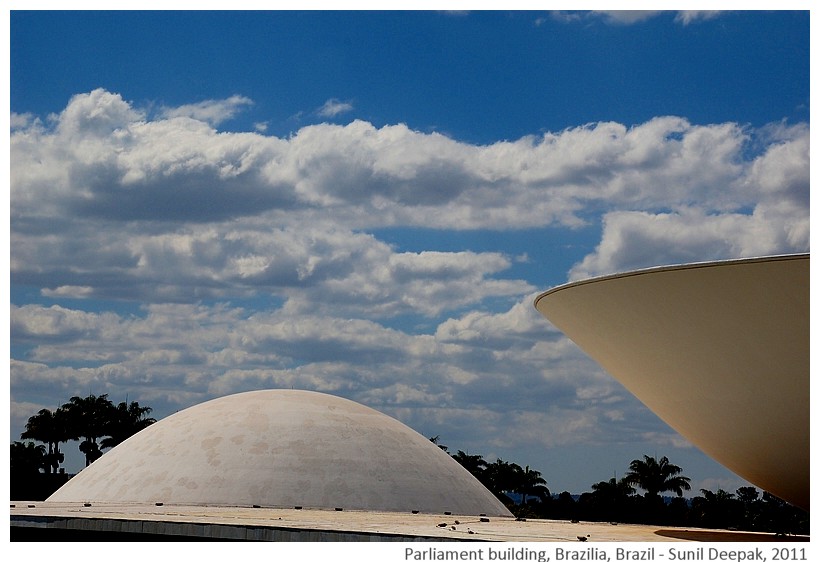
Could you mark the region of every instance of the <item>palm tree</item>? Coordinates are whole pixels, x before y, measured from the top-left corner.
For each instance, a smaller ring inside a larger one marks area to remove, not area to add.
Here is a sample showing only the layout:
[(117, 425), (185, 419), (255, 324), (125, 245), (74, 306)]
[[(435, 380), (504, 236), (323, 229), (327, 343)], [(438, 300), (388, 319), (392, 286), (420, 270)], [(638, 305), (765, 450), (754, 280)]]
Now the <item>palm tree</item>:
[(753, 503), (758, 500), (759, 496), (759, 492), (755, 487), (751, 486), (745, 486), (737, 489), (736, 493), (738, 500), (742, 502), (745, 505), (749, 505)]
[(140, 406), (138, 402), (133, 401), (129, 403), (125, 402), (121, 402), (114, 408), (110, 412), (103, 429), (104, 434), (109, 436), (101, 440), (100, 445), (101, 448), (109, 448), (114, 447), (138, 432), (156, 422), (155, 418), (147, 417), (153, 409), (146, 406)]
[(523, 469), (515, 463), (511, 463), (499, 458), (494, 463), (488, 464), (484, 472), (486, 479), (485, 485), (498, 497), (504, 501), (512, 501), (505, 493), (510, 492), (515, 493), (521, 486)]
[(46, 467), (50, 473), (57, 473), (60, 463), (64, 461), (64, 456), (59, 449), (59, 443), (68, 441), (66, 412), (61, 407), (53, 412), (47, 409), (42, 409), (36, 414), (28, 419), (25, 430), (21, 435), (21, 439), (32, 439), (46, 444), (49, 450), (45, 455)]
[(451, 457), (478, 479), (484, 483), (484, 472), (488, 465), (481, 455), (471, 455), (461, 450), (459, 450)]
[(429, 438), (430, 442), (431, 442), (437, 445), (442, 451), (447, 452), (448, 448), (447, 446), (440, 444), (440, 437), (441, 436), (437, 435)]
[(41, 468), (46, 468), (46, 449), (44, 445), (36, 445), (30, 441), (24, 442), (14, 441), (10, 447), (10, 469), (11, 475), (16, 476), (27, 477), (34, 474), (38, 474)]
[(623, 478), (630, 484), (634, 484), (645, 491), (644, 497), (648, 500), (659, 498), (662, 492), (673, 492), (679, 497), (683, 496), (683, 491), (691, 489), (689, 477), (681, 476), (682, 469), (675, 465), (671, 464), (666, 456), (662, 457), (659, 461), (653, 457), (644, 455), (644, 460), (633, 460), (630, 464), (630, 472)]
[(520, 481), (517, 490), (522, 496), (521, 504), (526, 504), (526, 500), (528, 496), (533, 496), (539, 498), (542, 502), (551, 494), (546, 486), (547, 483), (539, 471), (530, 469), (528, 465), (519, 474)]
[(617, 519), (622, 520), (627, 511), (626, 506), (635, 493), (635, 491), (630, 482), (625, 478), (618, 480), (614, 477), (606, 481), (602, 481), (592, 485), (591, 487), (593, 491), (591, 495), (594, 502), (596, 512), (599, 512), (601, 516), (612, 521)]
[(759, 492), (754, 486), (745, 486), (737, 488), (736, 493), (737, 499), (742, 507), (743, 512), (742, 517), (744, 526), (744, 530), (752, 530), (754, 529), (760, 514), (760, 507)]
[(699, 524), (706, 527), (715, 528), (728, 528), (734, 525), (740, 517), (740, 511), (741, 505), (739, 501), (735, 499), (735, 495), (718, 488), (717, 493), (706, 489), (701, 489), (702, 496), (693, 498), (692, 503), (692, 508), (699, 519)]
[(635, 491), (630, 482), (625, 478), (618, 480), (614, 477), (606, 481), (602, 481), (591, 486), (594, 497), (604, 504), (617, 504), (627, 499), (633, 495)]
[(81, 441), (79, 447), (80, 451), (86, 456), (86, 467), (102, 455), (97, 439), (106, 435), (106, 427), (115, 409), (107, 394), (98, 396), (90, 395), (85, 398), (75, 396), (61, 407), (65, 409), (68, 423), (67, 428), (68, 439)]

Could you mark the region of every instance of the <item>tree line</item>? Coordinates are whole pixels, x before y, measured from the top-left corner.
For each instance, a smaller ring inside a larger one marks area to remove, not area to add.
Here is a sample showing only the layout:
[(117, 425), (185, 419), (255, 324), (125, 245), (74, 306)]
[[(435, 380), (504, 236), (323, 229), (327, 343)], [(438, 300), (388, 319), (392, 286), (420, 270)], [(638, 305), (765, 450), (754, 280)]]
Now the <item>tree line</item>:
[[(102, 449), (112, 448), (131, 436), (155, 422), (149, 415), (152, 409), (135, 401), (124, 401), (115, 405), (106, 394), (96, 396), (92, 394), (86, 397), (74, 396), (54, 410), (42, 409), (29, 418), (20, 439), (31, 440), (26, 442), (16, 441), (11, 444), (11, 475), (28, 476), (35, 473), (57, 474), (65, 458), (60, 446), (70, 441), (77, 441), (79, 450), (85, 455), (86, 467), (102, 455)], [(33, 441), (43, 443), (37, 446)]]
[[(683, 469), (664, 456), (659, 459), (645, 455), (630, 462), (628, 470), (622, 478), (612, 478), (591, 484), (591, 492), (573, 495), (566, 491), (556, 494), (551, 494), (541, 472), (499, 458), (490, 464), (480, 455), (458, 450), (452, 457), (491, 491), (519, 518), (536, 518), (646, 524), (723, 529), (805, 535), (809, 535), (809, 518), (808, 513), (752, 486), (739, 487), (734, 494), (720, 489), (715, 492), (701, 488), (700, 495), (689, 499), (683, 497), (683, 492), (691, 490), (691, 480), (683, 474)], [(438, 436), (429, 439), (447, 453), (449, 448), (440, 444)]]

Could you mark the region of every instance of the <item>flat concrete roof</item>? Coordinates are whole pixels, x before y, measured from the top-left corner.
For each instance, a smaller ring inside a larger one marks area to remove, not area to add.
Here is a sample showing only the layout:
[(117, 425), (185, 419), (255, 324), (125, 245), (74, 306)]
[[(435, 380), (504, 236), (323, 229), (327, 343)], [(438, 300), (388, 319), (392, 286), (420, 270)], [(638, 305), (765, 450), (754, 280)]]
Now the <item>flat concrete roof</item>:
[(783, 537), (770, 534), (723, 531), (689, 528), (533, 519), (525, 521), (507, 517), (467, 517), (443, 514), (435, 514), (283, 508), (167, 505), (112, 503), (15, 502), (10, 503), (11, 540), (41, 540), (53, 532), (53, 540), (67, 540), (67, 533), (74, 533), (82, 540), (109, 540), (106, 536), (117, 536), (117, 540), (157, 539), (174, 540), (231, 540), (293, 542), (446, 541), (552, 542), (608, 542), (729, 541), (733, 542), (803, 540), (808, 537)]

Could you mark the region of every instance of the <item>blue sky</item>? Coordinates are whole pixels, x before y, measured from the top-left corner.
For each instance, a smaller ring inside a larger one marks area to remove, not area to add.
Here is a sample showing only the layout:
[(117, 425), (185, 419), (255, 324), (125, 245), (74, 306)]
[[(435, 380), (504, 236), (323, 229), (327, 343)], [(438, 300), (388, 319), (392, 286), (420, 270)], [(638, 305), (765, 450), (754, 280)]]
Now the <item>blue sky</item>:
[(665, 454), (692, 478), (694, 488), (734, 490), (745, 482), (700, 453), (650, 412), (533, 310), (535, 295), (569, 280), (655, 265), (809, 251), (809, 12), (75, 12), (17, 12), (10, 12), (11, 439), (17, 439), (29, 415), (89, 392), (151, 405), (157, 418), (213, 397), (260, 388), (300, 388), (337, 394), (377, 408), (451, 447), (540, 469), (553, 492), (581, 492), (626, 470), (631, 459)]

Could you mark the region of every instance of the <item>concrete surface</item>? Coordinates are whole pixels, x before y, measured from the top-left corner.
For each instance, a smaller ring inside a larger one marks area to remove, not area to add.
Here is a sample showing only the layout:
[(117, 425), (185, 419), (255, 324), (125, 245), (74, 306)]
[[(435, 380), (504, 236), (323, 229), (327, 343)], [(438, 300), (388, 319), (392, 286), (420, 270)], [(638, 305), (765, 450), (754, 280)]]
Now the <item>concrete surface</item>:
[(138, 433), (97, 459), (48, 498), (46, 502), (120, 502), (201, 505), (259, 505), (269, 507), (293, 507), (439, 513), (510, 516), (509, 510), (470, 473), (428, 439), (387, 415), (349, 400), (316, 392), (292, 390), (262, 390), (231, 395), (206, 402), (175, 413)]
[[(727, 541), (733, 542), (785, 540), (787, 538), (764, 534), (621, 524), (543, 520), (518, 521), (510, 517), (468, 517), (439, 514), (325, 510), (315, 509), (284, 509), (241, 507), (219, 507), (115, 503), (93, 504), (54, 502), (14, 502), (9, 510), (12, 531), (61, 529), (81, 532), (75, 538), (84, 539), (83, 531), (91, 533), (92, 540), (105, 540), (106, 534), (139, 537), (143, 540), (157, 540), (162, 537), (172, 540), (194, 539), (327, 542), (332, 541), (452, 541), (579, 542), (579, 536), (590, 542), (642, 542)], [(38, 540), (36, 532), (16, 540)], [(57, 540), (68, 540), (66, 535), (60, 535)]]

